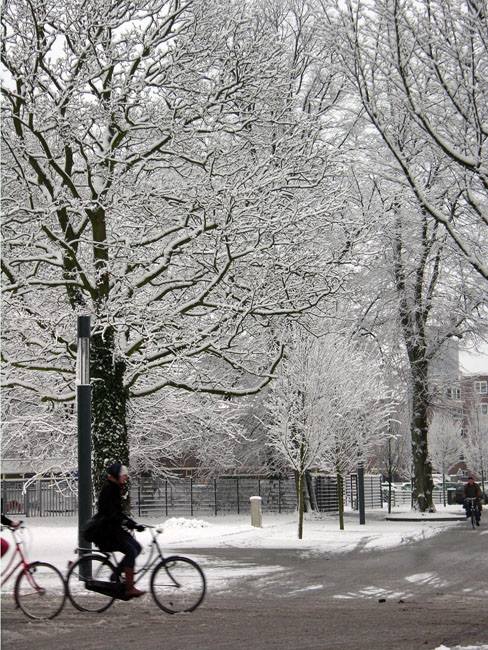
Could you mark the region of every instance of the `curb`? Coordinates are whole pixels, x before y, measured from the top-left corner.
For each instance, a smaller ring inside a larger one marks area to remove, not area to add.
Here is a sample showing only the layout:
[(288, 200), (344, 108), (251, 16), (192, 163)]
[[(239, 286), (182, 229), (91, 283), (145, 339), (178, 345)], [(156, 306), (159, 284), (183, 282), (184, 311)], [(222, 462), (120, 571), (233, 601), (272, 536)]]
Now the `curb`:
[(395, 516), (393, 517), (386, 516), (384, 520), (391, 521), (396, 521), (419, 522), (432, 522), (461, 521), (465, 521), (466, 517), (461, 515), (457, 516), (443, 517), (415, 517), (408, 517), (408, 515), (404, 517)]

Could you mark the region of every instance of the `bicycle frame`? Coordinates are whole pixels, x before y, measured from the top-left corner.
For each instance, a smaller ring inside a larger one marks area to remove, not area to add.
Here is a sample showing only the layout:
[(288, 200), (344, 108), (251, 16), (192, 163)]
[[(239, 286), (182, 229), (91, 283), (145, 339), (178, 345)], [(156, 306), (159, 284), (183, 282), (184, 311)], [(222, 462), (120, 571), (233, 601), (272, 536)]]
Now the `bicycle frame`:
[[(27, 571), (29, 564), (21, 548), (22, 541), (19, 541), (16, 535), (16, 529), (8, 528), (11, 530), (15, 544), (14, 552), (5, 569), (2, 569), (0, 580), (0, 587), (4, 585), (12, 575), (16, 572), (19, 567), (24, 571), (32, 587), (37, 590), (41, 589), (36, 583), (31, 573)], [(15, 566), (11, 568), (18, 555), (20, 558)]]
[[(162, 561), (164, 558), (163, 553), (157, 539), (157, 537), (160, 531), (154, 526), (145, 525), (144, 527), (150, 531), (152, 538), (149, 548), (149, 557), (145, 560), (144, 565), (139, 568), (135, 573), (135, 583), (137, 584), (154, 566), (158, 561)], [(84, 554), (100, 555), (105, 557), (110, 560), (115, 567), (119, 564), (115, 555), (116, 551), (105, 551), (81, 548), (79, 548), (78, 553), (80, 557)]]
[(480, 510), (480, 508), (477, 497), (466, 497), (465, 500), (469, 505), (470, 509), (470, 515), (472, 523), (474, 517), (476, 520), (476, 515)]

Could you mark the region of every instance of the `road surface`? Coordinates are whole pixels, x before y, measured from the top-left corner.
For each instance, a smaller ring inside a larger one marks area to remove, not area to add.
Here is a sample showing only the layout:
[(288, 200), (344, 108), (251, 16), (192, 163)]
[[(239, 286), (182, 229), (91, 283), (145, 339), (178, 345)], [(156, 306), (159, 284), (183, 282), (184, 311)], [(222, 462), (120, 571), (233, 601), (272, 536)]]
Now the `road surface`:
[[(192, 549), (181, 552), (199, 559), (207, 570), (208, 594), (202, 606), (194, 613), (172, 616), (165, 614), (156, 607), (149, 595), (135, 601), (119, 602), (103, 614), (86, 614), (76, 611), (69, 602), (58, 618), (50, 622), (30, 622), (13, 607), (11, 596), (2, 596), (2, 647), (7, 650), (130, 650), (275, 650), (406, 650), (433, 649), (441, 646), (488, 644), (488, 531), (482, 527), (473, 531), (463, 523), (432, 538), (382, 551), (356, 551), (337, 555), (289, 550)], [(229, 566), (235, 577), (228, 581)]]

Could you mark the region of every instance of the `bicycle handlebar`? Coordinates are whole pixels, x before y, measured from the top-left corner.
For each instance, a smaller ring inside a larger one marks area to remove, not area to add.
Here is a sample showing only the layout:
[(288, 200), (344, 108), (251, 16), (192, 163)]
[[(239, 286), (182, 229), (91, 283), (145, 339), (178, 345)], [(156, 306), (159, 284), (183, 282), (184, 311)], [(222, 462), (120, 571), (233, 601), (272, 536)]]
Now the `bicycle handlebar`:
[(24, 529), (27, 527), (23, 524), (23, 520), (19, 520), (19, 522), (15, 525), (12, 526), (4, 523), (0, 526), (2, 526), (2, 528), (6, 528), (11, 531), (13, 532), (22, 528)]
[(159, 534), (163, 533), (163, 529), (161, 526), (157, 526), (146, 524), (141, 524), (146, 530), (146, 528), (151, 530), (152, 531), (150, 532), (155, 531), (153, 534), (159, 535)]

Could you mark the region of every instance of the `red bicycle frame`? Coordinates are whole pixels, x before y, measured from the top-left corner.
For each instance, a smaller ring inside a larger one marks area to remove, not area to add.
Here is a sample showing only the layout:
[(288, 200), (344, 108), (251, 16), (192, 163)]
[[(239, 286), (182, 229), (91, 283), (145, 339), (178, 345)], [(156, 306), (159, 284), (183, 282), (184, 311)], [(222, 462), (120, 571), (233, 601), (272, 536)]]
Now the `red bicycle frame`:
[[(30, 584), (35, 590), (42, 590), (36, 583), (32, 575), (28, 570), (29, 564), (21, 548), (22, 541), (17, 540), (16, 529), (8, 528), (11, 530), (15, 544), (15, 548), (12, 556), (4, 569), (2, 568), (0, 580), (0, 586), (3, 586), (8, 579), (16, 572), (18, 568), (22, 566), (22, 570), (26, 575)], [(20, 559), (14, 567), (11, 566), (19, 555)]]

